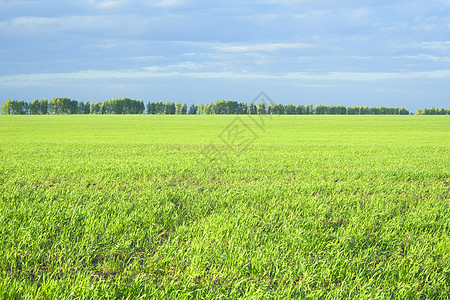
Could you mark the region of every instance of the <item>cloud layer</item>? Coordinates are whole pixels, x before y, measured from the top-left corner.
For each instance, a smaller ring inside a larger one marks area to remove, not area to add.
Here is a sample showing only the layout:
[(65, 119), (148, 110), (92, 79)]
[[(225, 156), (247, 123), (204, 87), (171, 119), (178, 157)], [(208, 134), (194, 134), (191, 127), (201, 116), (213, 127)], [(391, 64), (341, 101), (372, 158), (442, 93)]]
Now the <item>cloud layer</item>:
[[(415, 1), (337, 1), (327, 0), (231, 1), (218, 3), (198, 0), (121, 0), (99, 1), (95, 0), (69, 1), (32, 0), (4, 1), (0, 2), (0, 92), (3, 97), (18, 98), (30, 97), (34, 90), (51, 97), (53, 90), (44, 87), (51, 81), (67, 91), (78, 91), (73, 97), (106, 97), (100, 91), (92, 96), (94, 88), (74, 88), (74, 84), (90, 80), (93, 85), (108, 86), (108, 81), (134, 78), (139, 82), (123, 84), (123, 90), (141, 97), (152, 97), (152, 85), (147, 80), (156, 80), (162, 95), (165, 86), (168, 97), (179, 97), (184, 92), (174, 93), (174, 88), (189, 87), (184, 94), (194, 98), (214, 95), (213, 91), (202, 93), (202, 80), (215, 80), (214, 86), (228, 85), (239, 79), (248, 83), (233, 85), (239, 95), (261, 90), (292, 91), (292, 95), (282, 93), (288, 103), (299, 101), (297, 96), (306, 86), (314, 96), (314, 85), (321, 98), (326, 97), (320, 87), (327, 86), (330, 93), (328, 97), (336, 103), (359, 100), (361, 105), (374, 89), (392, 91), (392, 83), (383, 85), (379, 82), (401, 81), (404, 88), (418, 88), (416, 81), (425, 80), (427, 84), (420, 84), (421, 91), (412, 95), (410, 107), (428, 105), (431, 97), (434, 105), (448, 106), (448, 86), (442, 83), (450, 79), (450, 4), (447, 0)], [(331, 86), (348, 92), (354, 99), (338, 99)], [(225, 97), (218, 89), (216, 98)], [(387, 92), (383, 97), (398, 97)], [(191, 87), (194, 78), (198, 88)]]

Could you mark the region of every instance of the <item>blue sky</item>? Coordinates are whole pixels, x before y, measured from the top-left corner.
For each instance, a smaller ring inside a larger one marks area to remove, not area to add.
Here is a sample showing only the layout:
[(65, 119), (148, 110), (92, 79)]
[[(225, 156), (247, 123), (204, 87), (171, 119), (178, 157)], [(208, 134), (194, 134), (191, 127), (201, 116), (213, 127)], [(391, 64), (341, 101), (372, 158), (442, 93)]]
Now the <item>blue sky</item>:
[(263, 90), (276, 102), (299, 104), (373, 105), (402, 106), (412, 110), (429, 106), (450, 107), (450, 0), (396, 1), (374, 0), (358, 1), (334, 0), (232, 0), (220, 2), (197, 0), (73, 0), (61, 1), (39, 0), (0, 0), (0, 102), (10, 98), (30, 101), (36, 98), (68, 97), (82, 101), (98, 101), (124, 97), (145, 100), (165, 100), (201, 103), (224, 99), (249, 102)]

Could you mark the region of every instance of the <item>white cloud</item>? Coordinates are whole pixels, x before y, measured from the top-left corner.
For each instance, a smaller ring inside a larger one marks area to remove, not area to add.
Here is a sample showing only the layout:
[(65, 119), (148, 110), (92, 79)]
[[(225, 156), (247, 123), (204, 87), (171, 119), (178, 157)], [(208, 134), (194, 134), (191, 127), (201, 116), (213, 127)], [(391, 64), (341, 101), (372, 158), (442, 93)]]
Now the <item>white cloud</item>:
[(223, 52), (239, 53), (252, 52), (272, 52), (287, 49), (294, 49), (307, 48), (312, 46), (308, 44), (298, 43), (268, 43), (266, 44), (242, 45), (225, 45), (213, 47), (218, 51)]
[(306, 3), (310, 2), (314, 2), (319, 3), (324, 1), (312, 0), (267, 0), (264, 2), (269, 4), (284, 5), (290, 5)]
[(322, 21), (327, 17), (332, 14), (332, 11), (328, 10), (312, 10), (314, 11), (310, 11), (303, 13), (299, 13), (293, 14), (293, 17), (298, 20), (302, 20), (305, 19)]
[(35, 1), (29, 0), (17, 0), (13, 1), (0, 1), (0, 7), (7, 8), (15, 7), (23, 5), (31, 4), (35, 3)]
[(0, 35), (17, 37), (40, 36), (38, 35), (51, 36), (57, 34), (78, 33), (86, 36), (93, 35), (99, 35), (102, 39), (108, 36), (120, 36), (124, 35), (128, 37), (141, 33), (147, 29), (149, 22), (156, 21), (151, 18), (139, 18), (133, 15), (74, 15), (74, 16), (47, 18), (35, 17), (19, 17), (9, 21), (0, 23)]
[(114, 10), (125, 6), (129, 4), (129, 0), (88, 0), (87, 5), (92, 8), (100, 10)]
[(137, 56), (133, 57), (129, 57), (128, 59), (132, 61), (136, 61), (141, 62), (151, 61), (160, 60), (164, 58), (163, 56)]
[(150, 0), (149, 2), (148, 0), (148, 5), (155, 7), (166, 8), (180, 6), (184, 4), (186, 2), (183, 0)]
[(438, 42), (425, 42), (421, 43), (421, 47), (436, 50), (450, 50), (450, 41), (440, 41)]
[(9, 23), (13, 26), (29, 26), (29, 27), (45, 25), (52, 25), (56, 22), (54, 18), (34, 17), (19, 17), (14, 19), (13, 20), (13, 21)]
[(367, 8), (360, 8), (350, 11), (350, 14), (349, 14), (352, 19), (359, 19), (366, 18), (371, 12), (371, 10)]
[(97, 6), (98, 8), (103, 9), (115, 9), (120, 7), (124, 5), (125, 4), (124, 1), (103, 1), (97, 4)]
[(17, 17), (10, 21), (4, 22), (0, 22), (0, 36), (11, 36), (15, 37), (22, 36), (32, 36), (37, 35), (41, 32), (46, 32), (53, 31), (58, 24), (58, 20), (54, 18), (34, 17)]
[[(233, 80), (237, 79), (256, 80), (279, 80), (284, 81), (288, 80), (305, 84), (309, 82), (324, 82), (329, 83), (346, 82), (361, 82), (387, 80), (424, 79), (450, 79), (450, 70), (441, 70), (426, 72), (388, 73), (365, 72), (367, 73), (345, 72), (334, 72), (319, 74), (311, 74), (299, 72), (280, 74), (257, 73), (247, 72), (193, 72), (189, 70), (185, 72), (181, 71), (167, 70), (178, 67), (190, 67), (188, 63), (184, 65), (161, 67), (150, 67), (143, 71), (86, 71), (71, 73), (37, 74), (26, 74), (18, 75), (0, 76), (0, 87), (20, 87), (46, 85), (50, 85), (56, 82), (69, 82), (74, 85), (76, 80), (83, 82), (92, 80), (131, 79), (141, 79), (181, 77), (185, 78), (208, 79), (218, 79)], [(194, 68), (199, 66), (192, 65)]]
[[(159, 75), (161, 72), (170, 73), (175, 73), (178, 75), (186, 74), (190, 74), (190, 72), (197, 72), (202, 73), (206, 71), (216, 70), (219, 68), (223, 69), (226, 65), (224, 63), (216, 62), (203, 62), (197, 63), (199, 62), (184, 61), (186, 62), (182, 62), (175, 64), (171, 64), (163, 66), (151, 66), (143, 68), (146, 71), (150, 73), (154, 72), (158, 72)], [(191, 75), (187, 76), (188, 77)]]
[(437, 56), (422, 54), (418, 55), (408, 55), (403, 57), (410, 59), (423, 60), (425, 60), (437, 62), (450, 62), (450, 57), (441, 56)]

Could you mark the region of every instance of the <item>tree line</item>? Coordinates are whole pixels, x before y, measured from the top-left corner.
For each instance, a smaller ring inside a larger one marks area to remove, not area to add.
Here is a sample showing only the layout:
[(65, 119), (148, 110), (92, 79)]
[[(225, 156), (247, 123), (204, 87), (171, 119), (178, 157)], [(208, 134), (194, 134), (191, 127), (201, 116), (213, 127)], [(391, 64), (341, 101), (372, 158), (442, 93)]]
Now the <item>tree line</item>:
[(414, 113), (417, 115), (450, 115), (450, 107), (446, 109), (442, 108), (436, 108), (432, 107), (430, 108), (419, 109)]
[[(198, 105), (192, 104), (188, 107), (186, 103), (165, 102), (161, 101), (155, 102), (148, 102), (146, 106), (142, 100), (134, 100), (129, 98), (115, 99), (99, 102), (80, 102), (65, 97), (63, 98), (54, 98), (50, 100), (44, 99), (35, 99), (29, 103), (22, 100), (6, 100), (1, 107), (1, 114), (20, 115), (70, 114), (162, 114), (183, 115), (187, 114), (192, 115), (206, 115), (217, 114), (221, 115), (238, 114), (265, 114), (288, 115), (366, 115), (410, 115), (407, 109), (399, 107), (387, 107), (383, 106), (379, 107), (332, 105), (299, 105), (275, 103), (257, 103), (259, 104), (251, 103), (239, 102), (231, 100), (221, 100), (206, 104), (202, 103)], [(415, 115), (450, 115), (450, 108), (444, 109), (433, 108), (418, 109)]]
[(96, 103), (87, 101), (88, 102), (79, 102), (65, 97), (63, 98), (52, 98), (51, 100), (43, 99), (40, 100), (36, 99), (29, 103), (22, 100), (6, 100), (2, 105), (0, 110), (1, 114), (20, 115), (25, 115), (66, 114), (141, 114), (145, 113), (145, 107), (144, 102), (127, 98), (110, 100)]

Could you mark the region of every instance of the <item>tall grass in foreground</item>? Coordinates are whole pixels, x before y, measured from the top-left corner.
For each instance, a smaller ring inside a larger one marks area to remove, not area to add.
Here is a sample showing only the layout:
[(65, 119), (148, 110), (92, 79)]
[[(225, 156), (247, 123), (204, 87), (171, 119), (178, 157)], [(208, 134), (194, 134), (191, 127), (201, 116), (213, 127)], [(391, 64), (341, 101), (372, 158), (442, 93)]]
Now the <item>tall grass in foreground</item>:
[(264, 130), (252, 127), (257, 136), (250, 145), (227, 145), (219, 136), (235, 118), (229, 116), (0, 116), (0, 298), (9, 299), (103, 298), (158, 299), (173, 298), (324, 298), (413, 298), (448, 299), (450, 292), (450, 199), (449, 195), (450, 135), (450, 119), (445, 116), (285, 116), (265, 119)]

